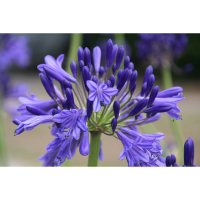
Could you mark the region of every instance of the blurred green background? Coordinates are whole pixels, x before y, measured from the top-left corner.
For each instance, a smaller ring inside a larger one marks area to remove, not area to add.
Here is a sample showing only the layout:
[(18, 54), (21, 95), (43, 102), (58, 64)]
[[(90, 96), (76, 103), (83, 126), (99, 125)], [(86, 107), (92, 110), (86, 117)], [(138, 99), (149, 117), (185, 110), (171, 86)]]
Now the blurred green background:
[[(182, 110), (182, 119), (180, 123), (183, 132), (184, 142), (189, 136), (193, 137), (195, 144), (195, 164), (199, 166), (200, 164), (200, 159), (198, 156), (198, 152), (200, 152), (200, 89), (200, 54), (199, 50), (200, 44), (200, 34), (187, 34), (188, 39), (188, 43), (186, 51), (179, 59), (175, 61), (176, 65), (181, 68), (185, 66), (187, 63), (191, 63), (194, 68), (192, 72), (179, 76), (173, 73), (173, 78), (174, 86), (180, 86), (184, 88), (183, 93), (186, 98), (181, 102), (178, 103), (178, 107)], [(71, 38), (71, 34), (27, 34), (32, 54), (30, 66), (22, 70), (13, 66), (11, 70), (11, 75), (14, 82), (26, 82), (29, 86), (30, 93), (34, 93), (41, 100), (49, 99), (39, 79), (37, 67), (38, 64), (44, 63), (44, 57), (49, 54), (55, 57), (61, 54), (65, 54), (65, 59), (63, 63), (63, 67), (64, 69), (68, 58), (69, 49)], [(37, 160), (39, 156), (45, 153), (46, 145), (51, 142), (53, 138), (50, 134), (49, 125), (40, 125), (33, 130), (28, 132), (23, 132), (21, 135), (13, 137), (16, 126), (12, 122), (11, 116), (4, 112), (4, 125), (6, 140), (8, 159), (9, 166), (42, 166), (42, 163)], [(126, 160), (122, 161), (119, 161), (119, 154), (123, 148), (121, 143), (113, 137), (102, 136), (103, 145), (102, 146), (104, 154), (104, 161), (99, 161), (99, 166), (127, 166)], [(139, 74), (136, 93), (140, 90), (145, 69), (147, 66), (143, 64), (137, 57), (135, 44), (139, 37), (137, 34), (125, 34), (126, 40), (130, 46), (131, 51), (130, 58)], [(169, 149), (169, 153), (178, 154), (178, 153), (175, 147), (174, 135), (173, 137), (167, 114), (163, 114), (160, 120), (154, 123), (158, 131), (166, 134), (165, 140)], [(92, 49), (102, 41), (102, 40), (113, 39), (114, 35), (112, 34), (83, 34), (83, 42), (82, 47)], [(76, 154), (73, 159), (66, 163), (70, 166), (87, 166), (87, 157), (81, 156), (77, 150)], [(154, 72), (156, 79), (156, 83), (163, 89), (159, 69), (155, 69)]]

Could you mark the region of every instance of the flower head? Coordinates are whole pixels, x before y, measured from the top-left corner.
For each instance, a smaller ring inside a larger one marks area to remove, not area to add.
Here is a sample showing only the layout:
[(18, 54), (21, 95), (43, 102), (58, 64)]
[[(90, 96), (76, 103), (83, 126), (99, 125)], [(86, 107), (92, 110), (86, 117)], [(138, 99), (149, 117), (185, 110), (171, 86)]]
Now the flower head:
[[(159, 92), (159, 86), (154, 86), (155, 78), (153, 74), (153, 69), (150, 65), (145, 72), (143, 84), (141, 87), (141, 92), (137, 95), (134, 94), (137, 83), (138, 74), (133, 63), (131, 62), (129, 57), (125, 57), (124, 62), (124, 69), (120, 69), (124, 55), (124, 50), (123, 45), (119, 47), (109, 39), (106, 46), (106, 62), (105, 66), (101, 66), (101, 56), (104, 52), (98, 47), (93, 48), (93, 53), (87, 48), (79, 47), (77, 52), (78, 62), (72, 61), (70, 65), (73, 76), (70, 75), (62, 69), (62, 62), (65, 56), (61, 55), (56, 59), (49, 55), (45, 57), (45, 64), (37, 65), (40, 72), (40, 78), (45, 89), (51, 99), (44, 101), (38, 100), (36, 96), (24, 97), (18, 99), (24, 104), (18, 107), (18, 111), (22, 113), (12, 121), (19, 126), (15, 131), (18, 135), (25, 130), (29, 130), (42, 123), (52, 123), (52, 128), (51, 133), (55, 138), (47, 147), (47, 153), (38, 159), (44, 162), (43, 166), (57, 166), (63, 164), (66, 158), (71, 159), (74, 155), (77, 148), (79, 147), (79, 152), (84, 156), (88, 155), (91, 149), (89, 142), (89, 133), (94, 134), (100, 132), (108, 136), (113, 136), (117, 138), (122, 142), (124, 149), (121, 153), (120, 160), (126, 156), (129, 166), (165, 166), (165, 159), (161, 157), (162, 152), (162, 148), (159, 142), (166, 136), (162, 133), (148, 134), (142, 134), (137, 130), (137, 126), (152, 122), (157, 120), (161, 117), (161, 113), (167, 113), (172, 117), (178, 118), (175, 113), (179, 111), (177, 107), (177, 102), (183, 99), (181, 93), (183, 89), (178, 87)], [(99, 155), (99, 159), (103, 160), (102, 143), (100, 141)], [(58, 81), (61, 87), (61, 93), (54, 84), (54, 80)], [(81, 77), (78, 77), (77, 69), (79, 69)], [(93, 64), (91, 57), (93, 57)]]

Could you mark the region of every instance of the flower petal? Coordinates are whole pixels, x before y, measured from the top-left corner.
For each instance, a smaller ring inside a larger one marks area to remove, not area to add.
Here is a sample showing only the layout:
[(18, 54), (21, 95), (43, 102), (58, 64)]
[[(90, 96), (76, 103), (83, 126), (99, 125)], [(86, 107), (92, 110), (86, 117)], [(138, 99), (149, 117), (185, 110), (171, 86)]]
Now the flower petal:
[(97, 112), (101, 109), (100, 100), (96, 95), (96, 97), (93, 103), (93, 108), (94, 112)]
[(89, 79), (86, 83), (88, 87), (91, 91), (96, 91), (98, 87), (96, 83), (90, 80)]
[(97, 95), (96, 91), (92, 91), (92, 93), (91, 91), (88, 97), (88, 100), (93, 101), (94, 101), (96, 96), (97, 96), (96, 93)]
[(110, 96), (116, 95), (118, 91), (118, 89), (114, 88), (108, 88), (102, 91), (104, 92), (104, 93)]

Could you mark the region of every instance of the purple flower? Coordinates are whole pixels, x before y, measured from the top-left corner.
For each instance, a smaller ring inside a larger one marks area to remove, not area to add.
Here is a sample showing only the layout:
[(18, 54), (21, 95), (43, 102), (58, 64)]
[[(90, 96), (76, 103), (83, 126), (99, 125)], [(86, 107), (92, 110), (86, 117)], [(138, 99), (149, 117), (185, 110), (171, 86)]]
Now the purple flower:
[(40, 124), (45, 124), (52, 123), (53, 121), (53, 117), (52, 115), (48, 115), (34, 116), (34, 114), (31, 118), (25, 121), (21, 122), (15, 132), (15, 135), (17, 135), (23, 132), (23, 131), (27, 131), (31, 130)]
[(98, 112), (101, 108), (101, 102), (103, 101), (104, 104), (109, 104), (111, 100), (110, 101), (110, 97), (116, 95), (118, 91), (117, 89), (113, 88), (107, 88), (109, 87), (105, 84), (100, 84), (99, 86), (95, 83), (94, 82), (89, 80), (88, 82), (87, 80), (87, 85), (90, 91), (91, 91), (88, 97), (89, 100), (92, 101), (93, 101), (93, 108), (94, 112)]
[(77, 109), (74, 109), (70, 110), (65, 110), (61, 111), (61, 113), (54, 115), (53, 120), (61, 125), (59, 129), (62, 133), (64, 129), (68, 129), (66, 135), (68, 135), (72, 134), (75, 139), (78, 140), (80, 137), (81, 130), (85, 132), (88, 130), (87, 126), (81, 121), (80, 116), (82, 114), (82, 110), (81, 109), (75, 110)]
[(120, 138), (124, 146), (124, 150), (121, 152), (120, 156), (120, 160), (124, 159), (125, 155), (129, 166), (142, 166), (153, 165), (152, 163), (156, 164), (158, 159), (162, 153), (162, 148), (158, 142), (164, 138), (166, 136), (162, 133), (150, 134), (143, 134), (137, 131), (135, 131), (125, 128), (120, 128), (120, 131), (123, 131), (121, 132), (117, 132), (118, 137)]
[[(177, 106), (177, 102), (183, 100), (182, 93), (182, 88), (178, 87), (171, 88), (167, 90), (159, 92), (159, 87), (154, 85), (155, 79), (152, 66), (149, 66), (146, 70), (141, 91), (138, 95), (134, 94), (137, 84), (138, 71), (134, 70), (134, 66), (129, 57), (125, 57), (124, 68), (121, 67), (124, 56), (124, 47), (112, 44), (112, 40), (108, 40), (106, 47), (106, 64), (101, 67), (101, 57), (104, 52), (98, 47), (94, 47), (93, 52), (86, 48), (79, 47), (77, 52), (78, 62), (72, 61), (70, 65), (73, 77), (63, 70), (61, 65), (65, 55), (61, 55), (56, 59), (49, 55), (45, 57), (45, 64), (38, 65), (38, 69), (41, 71), (40, 76), (44, 88), (49, 95), (50, 100), (40, 100), (34, 95), (18, 98), (23, 104), (16, 109), (22, 114), (13, 119), (13, 123), (17, 124), (16, 134), (19, 134), (25, 130), (30, 130), (40, 124), (52, 123), (51, 135), (55, 137), (53, 141), (47, 145), (47, 152), (38, 159), (44, 162), (42, 166), (61, 166), (66, 159), (71, 159), (75, 154), (78, 147), (81, 155), (86, 156), (92, 151), (89, 140), (89, 134), (95, 134), (99, 132), (109, 136), (115, 136), (122, 142), (124, 149), (120, 155), (120, 160), (126, 157), (129, 166), (149, 166), (166, 166), (166, 160), (161, 156), (163, 151), (159, 143), (165, 136), (163, 133), (147, 134), (140, 133), (137, 127), (144, 124), (153, 122), (157, 120), (161, 117), (161, 112), (165, 112), (174, 118), (178, 119), (180, 111)], [(100, 139), (99, 160), (103, 160), (102, 142)], [(61, 86), (61, 91), (53, 84), (55, 80), (59, 82)], [(80, 73), (76, 72), (79, 67)]]
[(0, 54), (0, 71), (7, 70), (8, 67), (11, 67), (11, 65), (15, 64), (19, 67), (23, 68), (27, 66), (28, 66), (30, 59), (31, 52), (28, 46), (28, 39), (25, 35), (21, 36), (16, 36), (12, 34), (0, 34), (0, 41), (1, 45)]

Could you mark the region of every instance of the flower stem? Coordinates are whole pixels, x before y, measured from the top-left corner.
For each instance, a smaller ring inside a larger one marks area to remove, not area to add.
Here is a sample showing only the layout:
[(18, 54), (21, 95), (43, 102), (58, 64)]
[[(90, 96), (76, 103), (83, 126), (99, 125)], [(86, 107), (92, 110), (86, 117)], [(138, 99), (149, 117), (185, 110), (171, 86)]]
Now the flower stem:
[[(5, 141), (5, 137), (4, 133), (5, 133), (3, 125), (3, 121), (2, 110), (0, 107), (0, 165), (3, 166), (7, 166), (7, 161), (6, 148)], [(1, 100), (0, 102), (1, 104)]]
[(73, 33), (75, 34), (71, 34), (70, 44), (68, 57), (67, 60), (66, 71), (72, 75), (70, 68), (70, 64), (73, 59), (76, 63), (77, 59), (77, 53), (78, 47), (82, 45), (82, 34), (77, 34)]
[(90, 148), (90, 150), (88, 162), (88, 166), (91, 166), (96, 167), (98, 163), (98, 159), (99, 153), (100, 144), (101, 132), (91, 131)]
[[(183, 135), (180, 125), (178, 121), (172, 121), (170, 118), (170, 122), (174, 136), (175, 136), (179, 152), (180, 161), (183, 163), (184, 162), (183, 157), (184, 159), (183, 154), (183, 147), (184, 143), (183, 139)], [(169, 67), (162, 67), (162, 77), (164, 89), (169, 89), (167, 88), (173, 87), (173, 84), (171, 72)]]

